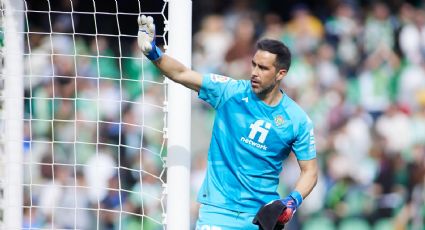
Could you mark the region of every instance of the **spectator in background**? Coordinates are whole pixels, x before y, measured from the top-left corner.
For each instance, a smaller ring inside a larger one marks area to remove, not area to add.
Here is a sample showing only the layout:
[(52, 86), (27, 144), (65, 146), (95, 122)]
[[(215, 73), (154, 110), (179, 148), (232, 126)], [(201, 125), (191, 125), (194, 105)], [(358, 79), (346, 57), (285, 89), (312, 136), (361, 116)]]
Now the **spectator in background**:
[(193, 64), (195, 69), (202, 72), (221, 72), (220, 68), (224, 63), (226, 52), (232, 44), (233, 38), (232, 34), (226, 29), (223, 16), (219, 15), (210, 15), (205, 17), (202, 21), (200, 30), (194, 35), (194, 43)]
[(99, 204), (101, 211), (100, 210), (99, 220), (100, 224), (99, 228), (107, 230), (113, 230), (119, 228), (120, 223), (118, 222), (120, 214), (118, 213), (124, 205), (127, 199), (127, 195), (124, 191), (119, 189), (119, 178), (117, 175), (113, 175), (113, 176), (109, 178), (106, 186), (107, 190), (105, 195)]
[(96, 72), (96, 76), (100, 76), (104, 78), (115, 79), (120, 78), (120, 73), (117, 66), (117, 62), (113, 50), (112, 50), (106, 37), (102, 36), (97, 36), (96, 38), (91, 40), (90, 49), (90, 54), (93, 56), (91, 62), (92, 67)]
[(75, 189), (71, 186), (84, 186), (84, 179), (80, 173), (75, 174), (71, 174), (71, 167), (62, 165), (53, 165), (53, 172), (51, 180), (44, 185), (40, 193), (40, 197), (39, 206), (42, 207), (41, 211), (47, 219), (45, 223), (49, 228), (60, 229), (68, 228), (89, 229), (92, 223), (87, 210), (83, 209), (89, 206), (88, 195), (79, 187)]
[(399, 41), (401, 50), (407, 61), (412, 64), (417, 65), (422, 65), (425, 61), (425, 9), (417, 9), (412, 12), (413, 16), (413, 20), (406, 22), (402, 28), (399, 37)]
[(390, 155), (399, 154), (403, 151), (407, 150), (410, 146), (412, 142), (411, 137), (411, 129), (409, 117), (401, 111), (399, 107), (395, 105), (390, 105), (383, 115), (379, 117), (376, 123), (376, 130), (377, 134), (384, 138), (385, 142), (385, 147), (386, 153)]
[(315, 63), (315, 70), (318, 80), (317, 80), (321, 90), (325, 91), (333, 88), (337, 87), (337, 84), (341, 84), (342, 80), (340, 74), (338, 66), (335, 61), (336, 60), (334, 48), (330, 44), (324, 43), (318, 47), (317, 54), (317, 60)]
[(112, 155), (112, 148), (108, 148), (104, 146), (99, 149), (97, 153), (93, 153), (86, 163), (87, 167), (85, 167), (83, 172), (86, 179), (89, 190), (89, 198), (91, 203), (95, 204), (99, 201), (103, 200), (107, 194), (108, 183), (113, 176), (117, 174), (116, 167), (117, 163), (116, 162), (111, 155)]
[(395, 23), (394, 19), (390, 13), (387, 5), (385, 2), (377, 1), (371, 4), (372, 9), (370, 13), (366, 19), (363, 38), (362, 44), (364, 45), (364, 50), (367, 56), (379, 49), (390, 49), (394, 48), (395, 40)]
[(249, 0), (232, 0), (228, 5), (225, 10), (223, 14), (224, 16), (226, 29), (230, 31), (235, 31), (239, 22), (240, 21), (244, 18), (249, 18), (256, 19), (257, 13), (253, 8), (253, 1)]
[[(79, 17), (73, 17), (72, 14), (54, 14), (52, 17), (54, 18), (52, 27), (53, 31), (63, 33), (70, 33), (76, 29), (72, 27), (80, 22), (79, 21)], [(54, 10), (58, 11), (65, 12), (70, 12), (74, 10), (74, 9), (78, 9), (79, 1), (60, 0), (59, 2), (59, 6)]]
[(264, 30), (262, 35), (261, 36), (265, 38), (280, 40), (283, 38), (284, 29), (284, 25), (282, 20), (279, 15), (272, 13), (267, 13), (264, 17)]
[(361, 54), (358, 48), (358, 43), (361, 31), (358, 16), (355, 12), (355, 5), (346, 1), (343, 1), (338, 4), (332, 16), (325, 21), (326, 39), (335, 49), (336, 57), (334, 61), (336, 65), (338, 63), (341, 73), (349, 77), (353, 77), (357, 70)]
[(312, 14), (307, 6), (303, 4), (299, 4), (293, 7), (291, 20), (284, 25), (284, 30), (282, 40), (291, 47), (294, 53), (291, 70), (283, 81), (287, 89), (289, 95), (295, 98), (301, 106), (311, 103), (313, 96), (316, 92), (315, 86), (317, 82), (315, 77), (314, 66), (316, 60), (312, 51), (317, 49), (320, 42), (323, 37), (324, 31), (323, 25), (319, 19)]
[(221, 72), (224, 72), (232, 76), (236, 79), (242, 79), (250, 75), (251, 65), (251, 59), (255, 51), (253, 47), (255, 47), (256, 36), (255, 35), (255, 28), (254, 21), (249, 17), (243, 17), (237, 22), (234, 34), (232, 43), (225, 55), (225, 61), (224, 66)]
[(422, 93), (424, 92), (425, 86), (425, 71), (424, 64), (420, 64), (406, 63), (404, 67), (400, 72), (397, 88), (398, 91), (397, 100), (398, 103), (409, 111), (415, 111), (421, 108), (420, 98)]
[(374, 213), (372, 217), (374, 219), (388, 218), (392, 216), (394, 211), (402, 206), (405, 201), (404, 198), (404, 194), (406, 194), (406, 180), (402, 175), (407, 172), (405, 167), (404, 169), (405, 162), (399, 153), (393, 153), (392, 155), (384, 153), (381, 157), (379, 161), (379, 168), (377, 176), (374, 182), (373, 190), (376, 206)]
[(411, 3), (404, 1), (401, 3), (401, 7), (400, 5), (398, 13), (398, 18), (400, 26), (400, 28), (404, 27), (406, 25), (413, 23), (415, 15), (417, 8), (414, 7)]
[(367, 58), (364, 62), (364, 65), (358, 77), (359, 81), (360, 104), (376, 119), (380, 115), (391, 105), (392, 96), (394, 92), (391, 86), (398, 72), (398, 68), (400, 67), (400, 60), (393, 50), (386, 46), (387, 45), (380, 44)]
[[(306, 5), (302, 4), (298, 4), (293, 8), (292, 13), (292, 17), (290, 21), (286, 24), (285, 33), (287, 33), (289, 37), (290, 41), (288, 41), (288, 44), (293, 44), (294, 52), (296, 54), (301, 55), (307, 52), (311, 52), (318, 46), (324, 35), (324, 28), (322, 22), (316, 17), (312, 14), (310, 10)], [(286, 38), (284, 40), (286, 43)]]

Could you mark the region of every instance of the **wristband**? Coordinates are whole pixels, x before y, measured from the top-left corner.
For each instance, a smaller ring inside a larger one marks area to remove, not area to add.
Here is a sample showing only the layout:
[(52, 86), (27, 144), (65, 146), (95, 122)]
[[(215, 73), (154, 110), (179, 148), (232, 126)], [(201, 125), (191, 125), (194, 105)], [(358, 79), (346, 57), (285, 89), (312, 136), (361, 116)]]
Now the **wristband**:
[(297, 207), (299, 207), (303, 201), (303, 197), (302, 196), (298, 191), (295, 190), (293, 191), (288, 195), (291, 196), (296, 202)]
[(146, 56), (148, 59), (152, 61), (156, 61), (161, 58), (163, 54), (159, 47), (158, 47), (154, 44), (152, 44), (152, 49)]

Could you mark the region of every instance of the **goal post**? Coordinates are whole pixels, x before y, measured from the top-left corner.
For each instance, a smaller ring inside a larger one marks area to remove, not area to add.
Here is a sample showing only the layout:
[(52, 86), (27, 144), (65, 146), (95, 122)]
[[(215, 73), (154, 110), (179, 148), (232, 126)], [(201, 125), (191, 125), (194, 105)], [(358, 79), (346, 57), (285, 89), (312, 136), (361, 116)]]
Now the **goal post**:
[[(167, 164), (168, 168), (167, 173), (167, 229), (172, 230), (190, 229), (190, 163), (191, 153), (190, 145), (191, 103), (191, 94), (190, 90), (176, 83), (169, 81), (168, 87), (169, 99), (168, 97), (169, 111), (168, 117), (169, 121), (168, 128), (168, 149)], [(169, 0), (168, 28), (169, 32), (169, 36), (167, 53), (189, 67), (191, 66), (192, 10), (192, 0)]]
[(1, 173), (0, 180), (0, 195), (1, 211), (0, 228), (9, 230), (20, 229), (22, 224), (22, 194), (23, 188), (22, 184), (23, 172), (23, 166), (22, 162), (23, 154), (23, 95), (23, 70), (22, 66), (23, 60), (23, 2), (14, 0), (1, 0), (2, 19), (2, 23), (4, 34), (4, 46), (1, 51), (4, 66), (2, 66), (1, 77), (2, 84), (1, 95), (2, 100), (1, 109), (1, 127), (2, 131), (1, 140), (2, 147), (0, 150), (0, 169)]

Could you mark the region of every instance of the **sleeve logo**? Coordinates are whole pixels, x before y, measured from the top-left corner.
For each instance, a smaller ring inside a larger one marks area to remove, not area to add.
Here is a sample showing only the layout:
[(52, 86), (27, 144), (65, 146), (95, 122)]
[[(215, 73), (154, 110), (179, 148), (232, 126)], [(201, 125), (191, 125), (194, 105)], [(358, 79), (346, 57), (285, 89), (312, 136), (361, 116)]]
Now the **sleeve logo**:
[(224, 83), (230, 80), (230, 78), (226, 76), (215, 74), (211, 74), (211, 81), (213, 82)]

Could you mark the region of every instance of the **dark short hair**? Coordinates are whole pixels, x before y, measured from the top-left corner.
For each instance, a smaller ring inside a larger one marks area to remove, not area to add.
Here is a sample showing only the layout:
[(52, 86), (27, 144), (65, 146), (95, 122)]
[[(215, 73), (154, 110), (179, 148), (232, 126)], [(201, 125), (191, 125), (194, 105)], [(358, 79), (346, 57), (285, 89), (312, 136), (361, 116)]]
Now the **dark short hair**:
[(289, 48), (281, 42), (277, 40), (269, 39), (263, 39), (257, 42), (257, 50), (261, 50), (270, 52), (271, 53), (276, 54), (276, 59), (275, 66), (278, 70), (282, 69), (289, 70), (289, 68), (291, 64), (291, 54)]

